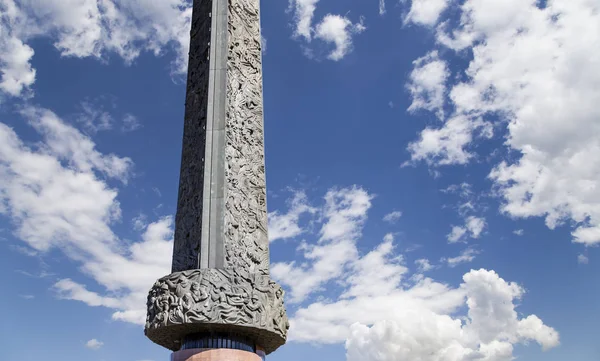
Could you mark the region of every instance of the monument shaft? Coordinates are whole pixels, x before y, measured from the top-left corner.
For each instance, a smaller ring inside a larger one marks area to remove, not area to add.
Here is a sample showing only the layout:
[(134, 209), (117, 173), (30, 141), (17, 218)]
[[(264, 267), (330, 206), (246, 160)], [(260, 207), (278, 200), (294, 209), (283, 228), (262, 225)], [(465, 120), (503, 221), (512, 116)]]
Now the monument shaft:
[(259, 4), (257, 0), (194, 0), (181, 170), (172, 268), (172, 272), (201, 268), (245, 267), (251, 272), (268, 273), (268, 247), (263, 135), (262, 85)]
[(145, 333), (151, 340), (182, 355), (189, 355), (191, 349), (233, 348), (240, 352), (251, 350), (268, 354), (285, 343), (289, 326), (283, 302), (284, 290), (269, 278), (269, 262), (264, 157), (260, 20), (258, 0), (194, 0), (190, 39), (190, 46), (180, 178), (171, 274), (158, 280), (149, 292), (147, 304), (148, 309)]

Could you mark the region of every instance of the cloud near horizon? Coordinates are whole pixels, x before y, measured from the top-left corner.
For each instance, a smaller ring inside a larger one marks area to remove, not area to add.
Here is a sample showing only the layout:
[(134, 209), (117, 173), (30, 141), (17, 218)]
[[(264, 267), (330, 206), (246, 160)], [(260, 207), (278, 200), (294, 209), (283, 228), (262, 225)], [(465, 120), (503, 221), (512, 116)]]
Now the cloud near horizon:
[[(444, 355), (447, 349), (462, 357), (447, 360), (471, 360), (474, 355), (496, 355), (500, 348), (503, 361), (512, 354), (512, 345), (532, 340), (547, 348), (558, 345), (558, 333), (535, 316), (517, 317), (514, 301), (522, 297), (523, 289), (516, 284), (504, 281), (493, 271), (483, 269), (466, 273), (460, 286), (453, 288), (409, 269), (402, 254), (397, 253), (393, 234), (387, 234), (379, 245), (364, 254), (356, 249), (374, 197), (361, 187), (331, 188), (318, 204), (311, 204), (302, 193), (293, 193), (285, 219), (285, 231), (291, 240), (302, 233), (304, 240), (297, 249), (303, 262), (277, 262), (272, 265), (272, 276), (289, 289), (287, 301), (297, 309), (291, 316), (290, 340), (297, 342), (346, 343), (349, 360), (356, 360), (372, 346), (385, 340), (384, 333), (398, 334), (393, 345), (411, 345), (412, 355)], [(173, 219), (169, 216), (135, 227), (141, 232), (140, 239), (123, 248), (123, 242), (111, 229), (120, 216), (121, 205), (118, 201), (118, 188), (107, 186), (110, 179), (126, 183), (133, 162), (127, 158), (99, 152), (91, 139), (63, 121), (48, 109), (28, 108), (21, 114), (43, 139), (36, 147), (27, 146), (10, 127), (0, 123), (0, 164), (2, 213), (13, 220), (19, 239), (40, 252), (58, 249), (78, 264), (89, 281), (78, 283), (69, 278), (61, 278), (53, 287), (59, 298), (79, 301), (93, 307), (103, 307), (111, 310), (113, 319), (143, 325), (145, 320), (145, 301), (148, 290), (156, 279), (168, 273), (172, 249)], [(315, 301), (311, 298), (323, 292), (323, 286), (333, 282), (341, 286), (341, 294), (329, 301)], [(319, 233), (314, 235), (297, 223), (299, 210), (314, 218)], [(419, 342), (399, 336), (404, 334), (422, 335)], [(457, 315), (458, 309), (467, 309), (466, 316)], [(67, 202), (56, 202), (55, 197), (71, 200)], [(414, 283), (406, 284), (411, 272)], [(429, 322), (440, 327), (430, 329)]]

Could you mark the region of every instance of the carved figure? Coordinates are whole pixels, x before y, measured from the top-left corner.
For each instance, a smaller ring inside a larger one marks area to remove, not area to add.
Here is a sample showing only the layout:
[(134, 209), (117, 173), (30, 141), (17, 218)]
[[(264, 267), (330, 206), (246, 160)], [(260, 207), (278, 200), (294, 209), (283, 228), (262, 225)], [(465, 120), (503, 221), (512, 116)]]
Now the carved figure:
[(168, 286), (175, 289), (175, 293), (177, 297), (181, 297), (189, 291), (190, 284), (188, 279), (182, 274), (177, 278), (176, 282), (173, 282), (166, 278), (165, 281)]

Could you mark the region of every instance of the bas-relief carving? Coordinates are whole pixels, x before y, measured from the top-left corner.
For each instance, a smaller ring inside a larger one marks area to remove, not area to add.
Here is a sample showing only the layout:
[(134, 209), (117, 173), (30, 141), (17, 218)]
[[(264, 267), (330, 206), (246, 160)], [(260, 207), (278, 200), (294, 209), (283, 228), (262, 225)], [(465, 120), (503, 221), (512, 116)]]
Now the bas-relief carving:
[(225, 166), (226, 194), (224, 222), (226, 235), (225, 250), (226, 265), (230, 268), (245, 268), (251, 273), (255, 272), (266, 275), (269, 271), (269, 257), (267, 227), (266, 188), (264, 162), (262, 84), (259, 8), (259, 0), (228, 0), (228, 31), (229, 41), (227, 71), (226, 133)]
[(178, 200), (176, 219), (174, 249), (172, 261), (172, 272), (198, 268), (198, 258), (202, 227), (202, 216), (205, 148), (209, 77), (209, 62), (211, 17), (207, 15), (212, 11), (212, 0), (194, 1), (192, 21), (185, 110), (185, 115)]
[[(251, 272), (268, 274), (269, 260), (264, 159), (261, 55), (259, 9), (258, 0), (228, 0), (228, 52), (226, 86), (226, 118), (225, 173), (224, 238), (225, 264), (228, 269), (244, 267)], [(194, 1), (183, 145), (173, 259), (172, 272), (197, 268), (202, 226), (202, 210), (206, 117), (207, 108), (210, 25), (212, 1)]]
[[(188, 324), (225, 324), (243, 326), (264, 331), (271, 338), (279, 338), (279, 345), (285, 341), (289, 324), (284, 307), (283, 290), (266, 275), (211, 269), (194, 270), (174, 273), (158, 280), (150, 290), (147, 300), (146, 332), (162, 328)], [(256, 343), (269, 345), (272, 341), (265, 339), (255, 338)]]
[(259, 12), (258, 0), (228, 0), (228, 48), (226, 86), (225, 156), (224, 245), (226, 269), (197, 269), (201, 230), (203, 177), (208, 79), (208, 61), (210, 30), (211, 0), (196, 1), (194, 6), (186, 107), (182, 163), (173, 262), (173, 273), (157, 281), (148, 295), (148, 311), (145, 332), (152, 341), (177, 351), (177, 341), (191, 333), (219, 330), (245, 333), (263, 347), (269, 353), (284, 343), (289, 325), (283, 302), (284, 291), (268, 277), (269, 261), (264, 158), (261, 56)]

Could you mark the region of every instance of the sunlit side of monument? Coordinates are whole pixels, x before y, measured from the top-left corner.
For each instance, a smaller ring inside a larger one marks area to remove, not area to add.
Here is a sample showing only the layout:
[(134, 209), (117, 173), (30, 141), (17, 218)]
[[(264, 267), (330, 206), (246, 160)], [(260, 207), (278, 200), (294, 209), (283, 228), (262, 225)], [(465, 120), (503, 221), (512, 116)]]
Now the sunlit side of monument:
[(285, 343), (289, 326), (283, 302), (284, 291), (269, 278), (269, 260), (264, 159), (260, 20), (258, 0), (194, 0), (193, 5), (182, 157), (172, 267), (172, 273), (158, 280), (149, 292), (145, 333), (150, 340), (173, 351), (172, 360), (259, 360)]

